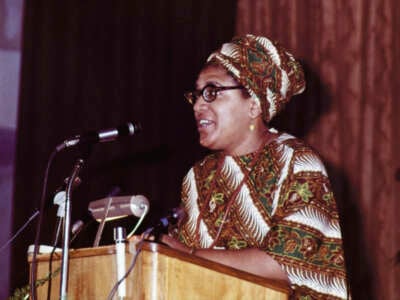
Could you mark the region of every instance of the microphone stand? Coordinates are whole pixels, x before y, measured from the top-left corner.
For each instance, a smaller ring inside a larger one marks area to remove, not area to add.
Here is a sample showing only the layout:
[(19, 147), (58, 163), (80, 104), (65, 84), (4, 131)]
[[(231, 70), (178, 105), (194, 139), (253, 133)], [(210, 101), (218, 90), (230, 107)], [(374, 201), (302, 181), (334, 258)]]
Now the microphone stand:
[(69, 178), (67, 185), (65, 201), (65, 217), (63, 237), (62, 254), (61, 270), (60, 289), (60, 300), (66, 300), (67, 298), (68, 273), (69, 253), (70, 228), (71, 224), (71, 193), (73, 188), (73, 184), (75, 180), (78, 176), (84, 164), (84, 160), (82, 158), (78, 158), (75, 163), (70, 177)]

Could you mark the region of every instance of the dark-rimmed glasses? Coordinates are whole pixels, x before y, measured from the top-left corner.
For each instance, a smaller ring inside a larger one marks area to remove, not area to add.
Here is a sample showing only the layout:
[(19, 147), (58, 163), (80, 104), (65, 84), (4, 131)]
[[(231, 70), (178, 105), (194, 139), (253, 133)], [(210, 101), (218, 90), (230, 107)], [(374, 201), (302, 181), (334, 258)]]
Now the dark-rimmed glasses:
[(190, 104), (194, 105), (199, 97), (202, 96), (204, 100), (205, 101), (209, 103), (213, 102), (216, 98), (218, 94), (220, 91), (236, 89), (243, 89), (243, 86), (217, 86), (210, 84), (208, 84), (200, 90), (197, 90), (189, 92), (184, 93), (185, 98)]

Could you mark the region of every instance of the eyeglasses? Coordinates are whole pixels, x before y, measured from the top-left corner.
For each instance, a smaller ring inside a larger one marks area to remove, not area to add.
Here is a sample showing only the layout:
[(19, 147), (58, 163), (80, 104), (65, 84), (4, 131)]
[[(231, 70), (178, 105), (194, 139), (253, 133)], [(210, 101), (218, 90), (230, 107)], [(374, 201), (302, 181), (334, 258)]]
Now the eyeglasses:
[(210, 103), (214, 101), (220, 91), (238, 89), (243, 89), (243, 86), (230, 86), (226, 87), (222, 86), (218, 86), (218, 87), (211, 84), (208, 84), (200, 90), (197, 90), (189, 92), (184, 93), (184, 97), (190, 104), (194, 105), (198, 98), (201, 96), (203, 97), (204, 101)]

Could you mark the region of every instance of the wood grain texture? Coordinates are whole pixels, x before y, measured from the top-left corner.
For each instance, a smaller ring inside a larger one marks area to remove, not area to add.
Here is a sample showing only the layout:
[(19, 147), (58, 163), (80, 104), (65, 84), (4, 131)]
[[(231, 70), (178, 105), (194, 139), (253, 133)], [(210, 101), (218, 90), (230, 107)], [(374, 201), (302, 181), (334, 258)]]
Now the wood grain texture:
[[(127, 299), (157, 300), (162, 299), (189, 299), (193, 300), (224, 299), (256, 299), (281, 300), (288, 299), (289, 287), (283, 282), (263, 278), (197, 257), (188, 255), (172, 249), (153, 243), (146, 243), (138, 258), (134, 269), (127, 279)], [(116, 280), (115, 254), (114, 245), (96, 248), (87, 248), (70, 251), (70, 268), (68, 288), (68, 299), (106, 299)], [(38, 278), (42, 278), (47, 274), (49, 255), (39, 255)], [(59, 291), (59, 275), (52, 280), (51, 299), (58, 299)], [(46, 284), (38, 288), (38, 299), (46, 299), (48, 285)], [(131, 244), (126, 254), (127, 268), (133, 256), (131, 252), (135, 252), (134, 244)], [(60, 265), (60, 255), (53, 260), (53, 270)]]

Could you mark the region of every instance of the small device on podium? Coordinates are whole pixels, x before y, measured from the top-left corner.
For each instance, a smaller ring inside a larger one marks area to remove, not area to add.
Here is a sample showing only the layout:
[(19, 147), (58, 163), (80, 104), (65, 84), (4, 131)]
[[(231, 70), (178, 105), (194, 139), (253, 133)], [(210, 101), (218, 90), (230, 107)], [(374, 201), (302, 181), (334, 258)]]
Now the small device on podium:
[(145, 196), (141, 195), (135, 195), (133, 196), (128, 196), (108, 197), (98, 200), (90, 202), (88, 209), (94, 218), (100, 223), (95, 239), (93, 246), (95, 247), (99, 246), (99, 245), (105, 222), (133, 215), (140, 218), (145, 216), (149, 209), (149, 201)]
[(90, 202), (88, 209), (92, 215), (94, 219), (100, 222), (104, 219), (108, 221), (133, 215), (137, 217), (141, 217), (146, 211), (149, 207), (149, 201), (145, 196), (141, 195), (134, 195), (132, 196), (125, 196), (109, 197), (94, 201)]

